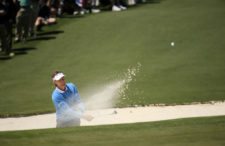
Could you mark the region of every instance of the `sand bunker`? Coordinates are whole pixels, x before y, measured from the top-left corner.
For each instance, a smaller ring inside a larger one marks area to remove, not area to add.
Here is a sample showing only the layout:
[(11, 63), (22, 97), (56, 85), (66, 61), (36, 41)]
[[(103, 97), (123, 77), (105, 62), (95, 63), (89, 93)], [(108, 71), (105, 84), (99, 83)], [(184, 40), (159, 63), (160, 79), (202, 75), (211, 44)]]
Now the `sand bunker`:
[[(203, 104), (188, 105), (166, 106), (155, 106), (143, 107), (121, 108), (115, 108), (103, 109), (87, 111), (87, 113), (91, 114), (95, 117), (92, 121), (88, 122), (84, 120), (81, 121), (81, 126), (107, 125), (111, 124), (134, 123), (142, 122), (157, 121), (184, 118), (195, 117), (216, 116), (225, 115), (225, 102), (215, 102), (217, 103)], [(55, 120), (55, 113), (49, 114), (17, 118), (4, 118), (0, 119), (0, 131), (6, 131), (23, 130), (36, 129), (55, 128), (56, 123)]]

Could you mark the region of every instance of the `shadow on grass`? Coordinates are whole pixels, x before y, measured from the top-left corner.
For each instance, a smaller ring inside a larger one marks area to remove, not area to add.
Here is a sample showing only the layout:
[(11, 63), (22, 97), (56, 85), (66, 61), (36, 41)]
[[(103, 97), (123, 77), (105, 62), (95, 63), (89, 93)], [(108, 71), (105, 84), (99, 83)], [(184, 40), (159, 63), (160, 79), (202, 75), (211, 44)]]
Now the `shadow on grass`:
[(37, 34), (37, 36), (41, 36), (50, 35), (57, 35), (65, 32), (61, 30), (56, 30), (54, 31), (42, 32)]
[[(65, 32), (61, 30), (53, 30), (55, 31), (50, 31), (38, 33), (37, 36), (38, 37), (32, 38), (27, 40), (27, 42), (46, 41), (54, 39), (56, 39), (56, 36), (53, 35), (57, 35)], [(37, 49), (33, 47), (19, 47), (21, 48), (16, 48), (12, 49), (12, 51), (16, 56), (19, 55), (24, 55), (28, 54), (28, 51)], [(14, 57), (7, 56), (3, 54), (0, 51), (0, 60), (8, 60), (14, 58)]]
[(30, 42), (31, 41), (46, 41), (54, 39), (56, 39), (56, 37), (54, 36), (40, 36), (42, 37), (36, 36), (38, 37), (27, 40)]
[[(36, 48), (32, 47), (22, 47), (20, 48), (16, 48), (12, 49), (12, 51), (16, 56), (19, 55), (24, 55), (29, 54), (27, 52), (31, 50), (36, 50)], [(0, 56), (0, 60), (8, 60), (14, 58), (12, 57), (3, 55), (2, 53)]]
[(29, 41), (46, 41), (54, 39), (56, 39), (56, 37), (55, 35), (57, 35), (65, 32), (61, 30), (54, 30), (52, 31), (42, 32), (38, 33), (36, 37), (28, 40)]
[(36, 48), (32, 47), (20, 47), (22, 48), (17, 48), (13, 49), (13, 51), (16, 55), (19, 54), (17, 55), (22, 54), (28, 54), (25, 52), (32, 50), (36, 50)]
[(146, 3), (152, 4), (156, 4), (161, 2), (162, 1), (164, 0), (147, 0)]
[(22, 47), (20, 48), (16, 48), (12, 50), (15, 55), (24, 55), (29, 54), (27, 52), (32, 50), (36, 50), (36, 48), (32, 47)]
[(12, 59), (16, 56), (20, 55), (24, 55), (29, 54), (26, 52), (30, 51), (35, 50), (38, 48), (30, 47), (22, 47), (20, 48), (16, 48), (12, 49), (12, 52), (16, 55), (13, 57), (7, 56), (3, 54), (0, 54), (0, 60), (4, 60), (2, 61)]
[(79, 18), (84, 18), (86, 16), (82, 15), (78, 14), (79, 15), (67, 14), (62, 14), (64, 15), (60, 16), (61, 19), (66, 18), (74, 18), (72, 19)]
[(0, 60), (4, 60), (2, 61), (7, 60), (11, 59), (11, 57), (7, 56), (6, 56), (0, 55)]

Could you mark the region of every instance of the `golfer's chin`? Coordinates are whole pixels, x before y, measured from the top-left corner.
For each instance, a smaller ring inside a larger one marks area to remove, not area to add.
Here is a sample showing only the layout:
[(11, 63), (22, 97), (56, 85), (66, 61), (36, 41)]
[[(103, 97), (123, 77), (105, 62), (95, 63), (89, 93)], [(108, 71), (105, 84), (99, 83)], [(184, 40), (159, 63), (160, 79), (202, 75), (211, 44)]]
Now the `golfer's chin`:
[(66, 89), (66, 84), (65, 84), (61, 86), (62, 88), (61, 89), (65, 91)]
[(61, 90), (65, 91), (66, 89), (66, 85), (58, 85), (57, 88), (59, 88)]

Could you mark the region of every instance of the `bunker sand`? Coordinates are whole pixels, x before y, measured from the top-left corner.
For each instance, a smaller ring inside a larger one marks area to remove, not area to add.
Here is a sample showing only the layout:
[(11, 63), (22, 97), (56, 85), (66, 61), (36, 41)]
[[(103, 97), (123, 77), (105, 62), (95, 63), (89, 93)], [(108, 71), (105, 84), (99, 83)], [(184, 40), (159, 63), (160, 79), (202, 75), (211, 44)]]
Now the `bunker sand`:
[[(105, 125), (116, 124), (135, 123), (144, 122), (157, 121), (174, 119), (185, 118), (197, 117), (218, 116), (225, 115), (225, 102), (214, 102), (216, 103), (202, 104), (183, 105), (169, 106), (155, 106), (141, 107), (119, 108), (113, 108), (93, 110), (87, 111), (87, 113), (93, 115), (94, 119), (89, 122), (81, 119), (81, 126), (86, 126)], [(55, 118), (55, 113), (49, 114), (32, 116), (28, 117), (12, 118), (0, 118), (0, 131), (10, 131), (25, 130), (38, 129), (55, 128), (56, 123)]]

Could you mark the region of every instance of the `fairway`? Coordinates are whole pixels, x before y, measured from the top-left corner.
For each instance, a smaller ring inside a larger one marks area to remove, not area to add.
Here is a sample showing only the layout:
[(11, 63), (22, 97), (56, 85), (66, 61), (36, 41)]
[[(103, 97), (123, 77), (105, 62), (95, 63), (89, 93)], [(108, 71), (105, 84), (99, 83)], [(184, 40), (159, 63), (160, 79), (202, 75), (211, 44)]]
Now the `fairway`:
[(225, 141), (224, 137), (225, 133), (225, 117), (202, 118), (184, 119), (177, 120), (154, 122), (138, 124), (116, 125), (108, 126), (86, 127), (67, 128), (61, 129), (35, 130), (31, 131), (9, 132), (0, 132), (0, 140), (2, 146), (11, 146), (15, 145), (26, 146), (41, 146), (39, 145), (48, 146), (72, 146), (76, 145), (83, 146), (136, 146), (163, 145), (171, 145), (176, 146), (180, 145), (213, 146), (219, 146), (225, 145)]
[[(124, 92), (123, 98), (119, 98), (115, 106), (122, 107), (163, 103), (168, 104), (180, 104), (196, 102), (220, 101), (225, 99), (225, 84), (224, 80), (225, 68), (225, 43), (224, 39), (225, 35), (225, 2), (222, 0), (163, 0), (156, 3), (149, 3), (133, 7), (120, 13), (105, 12), (95, 15), (89, 15), (79, 18), (75, 17), (61, 18), (56, 26), (47, 27), (44, 32), (40, 33), (37, 40), (33, 40), (29, 41), (25, 44), (20, 44), (14, 45), (14, 49), (17, 53), (16, 57), (10, 60), (0, 60), (0, 116), (25, 115), (39, 113), (55, 112), (51, 99), (51, 93), (54, 87), (50, 77), (53, 70), (61, 70), (65, 72), (67, 81), (75, 83), (80, 91), (81, 97), (85, 99), (94, 93), (94, 91), (107, 85), (114, 81), (125, 79), (124, 74), (130, 68), (135, 67), (139, 63), (141, 64), (140, 71), (130, 83), (128, 87)], [(171, 46), (171, 42), (174, 42), (174, 46)]]

